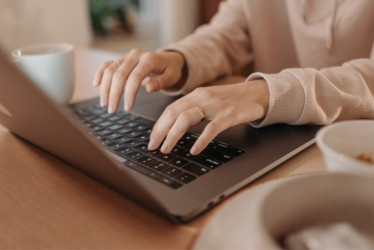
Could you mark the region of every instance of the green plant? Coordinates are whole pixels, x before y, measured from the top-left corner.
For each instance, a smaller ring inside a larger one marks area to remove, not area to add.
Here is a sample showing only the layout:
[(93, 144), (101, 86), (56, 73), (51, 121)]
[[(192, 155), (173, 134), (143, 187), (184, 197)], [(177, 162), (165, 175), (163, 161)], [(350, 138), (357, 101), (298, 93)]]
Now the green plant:
[(126, 15), (129, 8), (137, 9), (138, 10), (140, 6), (140, 0), (89, 0), (89, 8), (92, 28), (95, 34), (99, 36), (103, 36), (107, 35), (110, 31), (108, 27), (108, 20), (116, 20), (122, 30), (130, 32), (132, 27), (129, 26), (128, 21)]

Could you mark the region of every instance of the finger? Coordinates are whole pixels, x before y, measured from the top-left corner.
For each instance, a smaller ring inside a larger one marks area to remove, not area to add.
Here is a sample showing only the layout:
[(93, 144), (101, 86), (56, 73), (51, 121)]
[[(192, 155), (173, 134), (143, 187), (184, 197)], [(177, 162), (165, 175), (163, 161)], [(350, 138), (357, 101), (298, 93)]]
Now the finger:
[(158, 148), (165, 137), (166, 137), (167, 133), (170, 129), (175, 121), (177, 116), (174, 112), (171, 107), (174, 104), (170, 104), (165, 110), (159, 118), (154, 126), (150, 135), (150, 140), (148, 146), (148, 150), (154, 150)]
[(157, 121), (154, 126), (150, 135), (150, 141), (148, 147), (149, 150), (155, 150), (161, 143), (176, 120), (179, 114), (186, 110), (190, 109), (193, 102), (189, 101), (190, 100), (189, 96), (184, 96), (168, 106), (166, 108)]
[(202, 152), (211, 141), (220, 133), (231, 126), (231, 124), (227, 118), (226, 116), (220, 116), (210, 122), (205, 128), (201, 134), (195, 142), (190, 151), (191, 155), (196, 155)]
[(104, 89), (108, 91), (107, 101), (108, 109), (108, 113), (114, 113), (118, 107), (120, 100), (121, 94), (123, 91), (126, 80), (131, 72), (138, 62), (142, 51), (138, 49), (134, 49), (129, 52), (131, 53), (126, 54), (119, 60), (113, 62), (117, 67), (117, 68), (110, 78), (110, 84), (108, 83), (109, 88)]
[(161, 74), (153, 76), (147, 81), (146, 86), (146, 90), (149, 92), (153, 92), (158, 91), (162, 89), (170, 86), (177, 82), (180, 76), (176, 75), (174, 71), (169, 68), (166, 68), (164, 72)]
[(201, 121), (201, 118), (199, 112), (198, 114), (195, 108), (191, 108), (181, 113), (176, 120), (167, 134), (166, 138), (163, 143), (161, 148), (161, 152), (165, 154), (170, 153), (171, 151), (182, 136), (187, 132), (190, 127), (196, 124)]
[(131, 57), (125, 58), (125, 59), (121, 65), (116, 71), (113, 76), (110, 89), (109, 98), (108, 103), (109, 101), (109, 107), (108, 109), (109, 113), (114, 112), (118, 107), (121, 97), (121, 95), (124, 89), (129, 75), (134, 68), (138, 63), (138, 59), (135, 55), (135, 57)]
[(111, 63), (108, 67), (105, 68), (102, 79), (101, 84), (100, 92), (101, 106), (107, 106), (108, 104), (108, 98), (110, 90), (112, 79), (114, 72), (117, 70), (118, 66), (116, 63), (112, 62)]
[(131, 109), (135, 101), (137, 93), (140, 87), (143, 80), (151, 73), (160, 71), (161, 67), (162, 67), (160, 63), (156, 63), (157, 59), (154, 58), (153, 54), (149, 53), (144, 53), (135, 68), (131, 71), (129, 76), (125, 85), (125, 92), (124, 96), (125, 106), (125, 110), (128, 111)]
[(95, 74), (93, 82), (94, 87), (95, 86), (99, 86), (101, 83), (104, 71), (112, 62), (110, 61), (106, 61), (108, 62), (103, 63), (100, 67)]
[(124, 87), (126, 79), (126, 78), (122, 70), (117, 69), (113, 76), (109, 92), (108, 103), (108, 113), (113, 113), (117, 110)]

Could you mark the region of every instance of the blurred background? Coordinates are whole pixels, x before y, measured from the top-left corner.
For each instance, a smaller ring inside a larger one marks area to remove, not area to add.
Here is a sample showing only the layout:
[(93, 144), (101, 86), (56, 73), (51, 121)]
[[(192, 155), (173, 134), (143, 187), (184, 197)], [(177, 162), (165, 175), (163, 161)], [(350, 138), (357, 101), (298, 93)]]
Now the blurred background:
[(0, 0), (0, 44), (8, 52), (18, 47), (30, 44), (52, 42), (67, 42), (82, 47), (87, 47), (122, 52), (126, 52), (133, 48), (152, 50), (176, 41), (193, 31), (198, 25), (208, 22), (217, 10), (220, 0)]

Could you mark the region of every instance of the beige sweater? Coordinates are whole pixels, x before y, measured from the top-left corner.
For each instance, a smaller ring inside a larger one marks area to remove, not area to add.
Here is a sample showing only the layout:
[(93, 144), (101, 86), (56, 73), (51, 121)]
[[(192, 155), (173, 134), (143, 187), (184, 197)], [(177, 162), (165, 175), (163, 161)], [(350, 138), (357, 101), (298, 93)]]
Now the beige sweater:
[(178, 93), (187, 93), (198, 86), (221, 75), (229, 74), (254, 59), (256, 73), (249, 75), (248, 80), (259, 78), (265, 79), (270, 89), (270, 103), (265, 119), (254, 125), (263, 126), (275, 123), (304, 124), (308, 123), (327, 124), (337, 120), (363, 118), (374, 118), (374, 0), (228, 0), (220, 5), (219, 11), (209, 24), (201, 27), (193, 34), (179, 42), (168, 47), (168, 49), (178, 50), (185, 56), (189, 71), (189, 77), (185, 85)]

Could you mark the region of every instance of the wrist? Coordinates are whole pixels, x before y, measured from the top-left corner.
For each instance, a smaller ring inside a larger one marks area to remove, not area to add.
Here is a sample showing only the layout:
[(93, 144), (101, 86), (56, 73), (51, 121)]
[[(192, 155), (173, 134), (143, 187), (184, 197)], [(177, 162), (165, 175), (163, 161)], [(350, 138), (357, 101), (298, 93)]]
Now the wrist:
[(262, 108), (262, 114), (260, 119), (263, 119), (266, 115), (269, 107), (270, 97), (270, 91), (267, 82), (263, 79), (255, 79), (257, 80), (252, 80), (249, 82), (251, 87), (256, 95), (256, 101)]
[(174, 84), (169, 87), (165, 88), (166, 91), (177, 91), (183, 87), (187, 80), (188, 76), (188, 69), (186, 61), (184, 56), (181, 52), (173, 50), (168, 50), (164, 51), (164, 52), (168, 53), (171, 58), (171, 64), (172, 66), (179, 75), (178, 79)]

